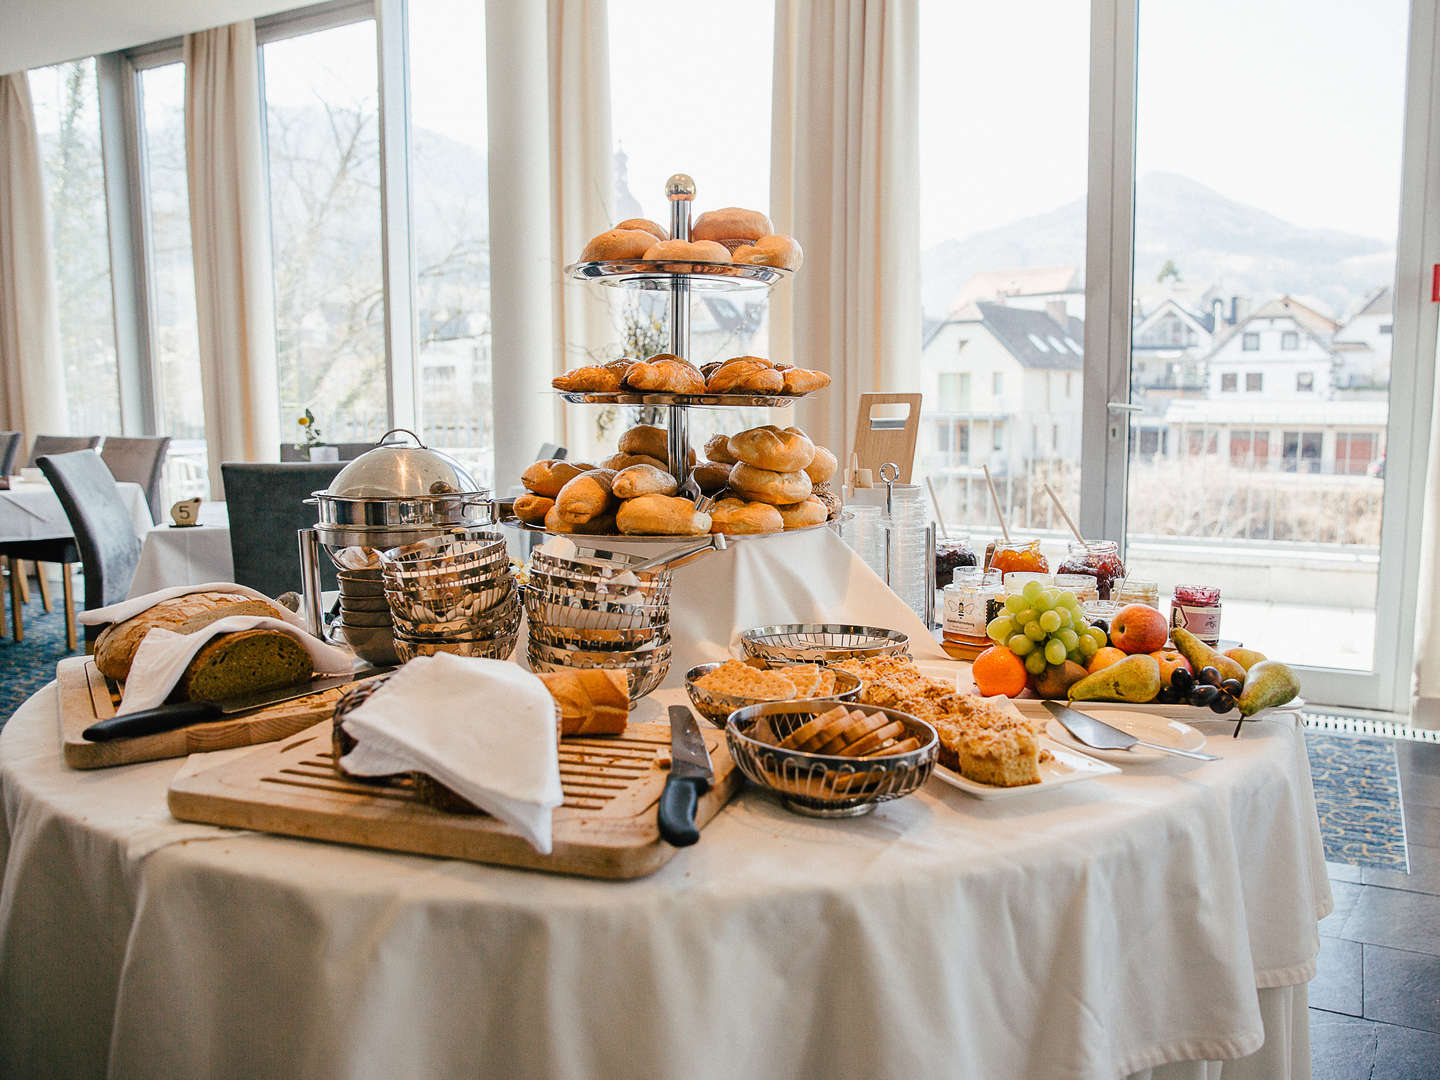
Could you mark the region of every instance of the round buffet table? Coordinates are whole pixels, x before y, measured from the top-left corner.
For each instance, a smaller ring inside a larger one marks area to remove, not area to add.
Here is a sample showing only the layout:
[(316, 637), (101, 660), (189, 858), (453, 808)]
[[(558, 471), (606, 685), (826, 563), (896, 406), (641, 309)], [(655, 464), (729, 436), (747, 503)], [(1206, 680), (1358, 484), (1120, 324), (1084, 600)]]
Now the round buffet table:
[[(652, 876), (628, 882), (595, 881), (177, 823), (166, 811), (166, 788), (178, 771), (207, 768), (245, 750), (79, 773), (59, 757), (54, 686), (27, 701), (0, 735), (4, 875), (0, 904), (0, 1072), (10, 1076), (841, 1077), (1307, 1077), (1310, 1072), (1305, 983), (1314, 975), (1318, 920), (1331, 909), (1302, 736), (1288, 717), (1254, 723), (1235, 741), (1224, 724), (1204, 724), (1219, 763), (1168, 762), (1010, 800), (978, 801), (937, 781), (859, 820), (817, 821), (793, 815), (758, 790), (743, 789), (700, 838)], [(684, 693), (665, 689), (640, 703), (637, 719), (656, 719)]]

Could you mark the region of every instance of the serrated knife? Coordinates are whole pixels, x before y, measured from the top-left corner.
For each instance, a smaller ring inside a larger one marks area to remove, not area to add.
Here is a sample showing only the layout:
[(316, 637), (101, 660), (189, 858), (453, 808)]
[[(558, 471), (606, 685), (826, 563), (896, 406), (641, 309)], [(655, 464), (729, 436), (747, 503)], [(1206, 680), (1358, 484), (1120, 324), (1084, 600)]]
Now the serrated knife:
[(1069, 707), (1059, 701), (1047, 700), (1043, 703), (1047, 709), (1071, 735), (1081, 743), (1092, 748), (1106, 750), (1127, 750), (1137, 745), (1169, 754), (1205, 761), (1220, 760), (1217, 756), (1144, 741), (1118, 728)]
[(671, 731), (671, 767), (659, 800), (658, 824), (661, 837), (673, 846), (680, 847), (695, 844), (699, 838), (699, 831), (695, 824), (695, 815), (700, 795), (709, 790), (713, 783), (714, 771), (704, 739), (694, 714), (688, 707), (678, 705), (669, 707)]

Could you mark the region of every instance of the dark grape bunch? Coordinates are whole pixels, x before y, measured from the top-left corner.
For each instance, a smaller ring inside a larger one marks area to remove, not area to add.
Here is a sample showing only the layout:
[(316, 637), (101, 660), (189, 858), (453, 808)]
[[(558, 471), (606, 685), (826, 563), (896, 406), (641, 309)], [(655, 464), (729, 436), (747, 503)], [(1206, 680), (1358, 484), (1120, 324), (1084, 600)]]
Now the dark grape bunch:
[(1172, 673), (1170, 686), (1162, 690), (1158, 700), (1162, 703), (1172, 704), (1183, 703), (1198, 707), (1207, 707), (1217, 714), (1224, 714), (1233, 709), (1242, 690), (1242, 683), (1235, 679), (1222, 679), (1218, 669), (1208, 665), (1193, 675), (1182, 667)]

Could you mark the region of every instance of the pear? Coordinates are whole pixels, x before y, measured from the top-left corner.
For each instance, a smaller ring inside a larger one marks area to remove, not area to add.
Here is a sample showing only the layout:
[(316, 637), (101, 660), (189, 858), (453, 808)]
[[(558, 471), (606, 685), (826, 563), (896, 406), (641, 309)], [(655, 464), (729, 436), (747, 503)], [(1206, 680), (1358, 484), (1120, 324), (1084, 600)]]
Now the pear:
[(1062, 665), (1048, 665), (1040, 675), (1035, 678), (1034, 689), (1038, 697), (1050, 699), (1062, 699), (1066, 697), (1069, 687), (1087, 676), (1086, 668), (1077, 663), (1068, 660)]
[(1235, 660), (1219, 652), (1207, 644), (1199, 640), (1195, 635), (1181, 627), (1172, 627), (1170, 636), (1176, 647), (1192, 665), (1197, 675), (1205, 667), (1215, 667), (1219, 672), (1222, 680), (1232, 678), (1242, 682), (1246, 679), (1246, 668)]
[(1269, 658), (1266, 655), (1255, 650), (1243, 648), (1235, 648), (1225, 651), (1223, 655), (1237, 662), (1247, 671), (1256, 664)]
[(1153, 700), (1159, 695), (1162, 685), (1159, 662), (1150, 654), (1134, 654), (1089, 675), (1069, 687), (1069, 698), (1073, 701), (1109, 701), (1145, 703)]
[(1279, 661), (1265, 660), (1257, 663), (1247, 672), (1241, 694), (1236, 703), (1243, 717), (1250, 717), (1264, 709), (1284, 704), (1297, 696), (1300, 690), (1299, 679), (1289, 667)]

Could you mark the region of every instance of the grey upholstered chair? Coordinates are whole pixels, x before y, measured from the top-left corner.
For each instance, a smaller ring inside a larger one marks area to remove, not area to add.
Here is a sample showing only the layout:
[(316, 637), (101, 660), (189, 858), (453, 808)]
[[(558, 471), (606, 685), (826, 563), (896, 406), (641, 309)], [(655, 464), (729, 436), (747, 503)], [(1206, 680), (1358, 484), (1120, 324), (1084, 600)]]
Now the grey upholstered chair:
[[(16, 641), (23, 640), (23, 624), (15, 575), (16, 559), (62, 564), (68, 648), (77, 648), (71, 567), (77, 561), (82, 563), (85, 586), (85, 610), (102, 607), (126, 598), (139, 560), (142, 541), (136, 536), (130, 512), (119, 493), (114, 477), (94, 450), (40, 456), (37, 463), (55, 491), (70, 522), (73, 537), (0, 544), (0, 553), (11, 560), (13, 620)], [(86, 627), (87, 641), (100, 629)]]
[[(228, 515), (235, 581), (274, 597), (288, 591), (299, 591), (302, 585), (297, 532), (316, 523), (316, 508), (303, 502), (315, 491), (326, 489), (345, 463), (335, 462), (269, 463), (229, 463), (220, 465)], [(327, 558), (320, 559), (322, 589), (338, 588), (335, 569)]]
[[(375, 446), (375, 442), (349, 442), (345, 443), (325, 444), (337, 446), (339, 453), (338, 457), (341, 462), (349, 462)], [(282, 463), (299, 462), (306, 462), (310, 460), (307, 448), (302, 445), (283, 443), (280, 449), (280, 459)]]
[(117, 481), (138, 483), (145, 492), (152, 520), (156, 522), (161, 521), (160, 492), (165, 460), (171, 437), (129, 437), (107, 436), (101, 448), (101, 457)]
[(18, 454), (23, 438), (23, 433), (16, 431), (0, 431), (0, 477), (8, 477), (14, 474)]
[(96, 448), (100, 442), (100, 436), (72, 436), (38, 435), (35, 439), (28, 462), (28, 467), (36, 467), (41, 456), (67, 453)]

